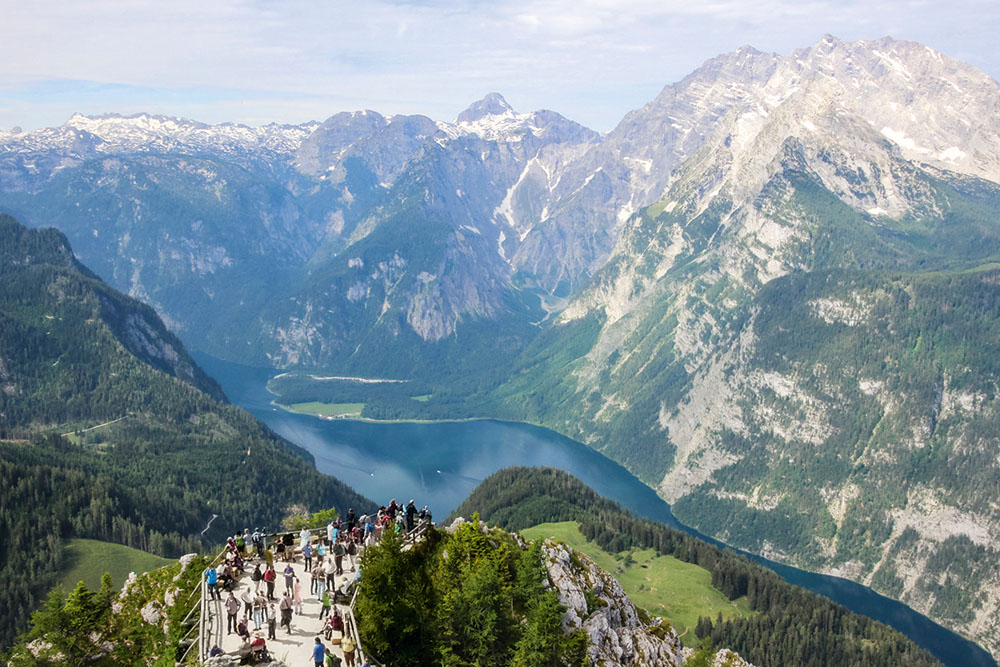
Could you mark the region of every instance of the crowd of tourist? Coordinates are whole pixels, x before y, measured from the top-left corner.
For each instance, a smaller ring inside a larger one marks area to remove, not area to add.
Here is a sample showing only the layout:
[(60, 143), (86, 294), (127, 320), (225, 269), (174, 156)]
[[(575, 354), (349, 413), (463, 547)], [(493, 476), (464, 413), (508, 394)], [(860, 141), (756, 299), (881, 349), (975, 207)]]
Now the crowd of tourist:
[[(354, 510), (328, 524), (323, 532), (303, 528), (298, 531), (269, 536), (259, 529), (236, 534), (228, 538), (221, 562), (208, 568), (205, 573), (210, 600), (220, 600), (227, 616), (227, 635), (237, 634), (243, 643), (234, 654), (253, 664), (271, 659), (266, 640), (275, 640), (279, 628), (291, 635), (294, 615), (303, 616), (304, 595), (313, 596), (320, 603), (319, 626), (313, 649), (313, 658), (317, 666), (337, 667), (341, 661), (323, 642), (323, 638), (340, 646), (346, 667), (355, 667), (356, 648), (349, 623), (337, 605), (348, 604), (354, 587), (361, 578), (360, 557), (365, 548), (379, 542), (388, 529), (398, 534), (412, 532), (423, 522), (432, 520), (427, 507), (417, 510), (412, 499), (405, 507), (393, 499), (375, 513), (356, 516)], [(294, 567), (301, 559), (303, 576), (310, 575), (308, 594)], [(239, 582), (252, 566), (249, 575), (252, 585), (242, 588)], [(276, 597), (275, 590), (280, 576), (284, 586), (281, 598)], [(225, 652), (218, 646), (214, 646), (210, 655), (220, 655)], [(351, 572), (339, 587), (335, 583), (347, 573)]]

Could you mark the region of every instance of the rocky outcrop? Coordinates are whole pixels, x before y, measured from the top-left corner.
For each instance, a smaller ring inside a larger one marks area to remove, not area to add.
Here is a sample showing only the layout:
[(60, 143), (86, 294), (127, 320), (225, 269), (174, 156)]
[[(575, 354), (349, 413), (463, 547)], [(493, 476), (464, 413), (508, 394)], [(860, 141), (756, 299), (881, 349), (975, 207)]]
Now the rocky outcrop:
[(562, 603), (567, 609), (563, 618), (563, 629), (568, 633), (583, 628), (590, 640), (588, 655), (592, 665), (630, 665), (682, 667), (681, 641), (671, 626), (661, 619), (652, 619), (637, 609), (614, 578), (599, 568), (585, 556), (564, 545), (546, 541), (543, 547), (549, 578)]

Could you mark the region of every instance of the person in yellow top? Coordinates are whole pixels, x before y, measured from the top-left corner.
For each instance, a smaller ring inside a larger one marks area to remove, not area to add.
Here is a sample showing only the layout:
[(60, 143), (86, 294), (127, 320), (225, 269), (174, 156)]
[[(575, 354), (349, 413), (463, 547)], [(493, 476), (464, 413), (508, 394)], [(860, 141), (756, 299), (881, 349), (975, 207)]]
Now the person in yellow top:
[(345, 635), (341, 642), (341, 646), (344, 656), (346, 667), (353, 667), (355, 663), (355, 645), (350, 635)]

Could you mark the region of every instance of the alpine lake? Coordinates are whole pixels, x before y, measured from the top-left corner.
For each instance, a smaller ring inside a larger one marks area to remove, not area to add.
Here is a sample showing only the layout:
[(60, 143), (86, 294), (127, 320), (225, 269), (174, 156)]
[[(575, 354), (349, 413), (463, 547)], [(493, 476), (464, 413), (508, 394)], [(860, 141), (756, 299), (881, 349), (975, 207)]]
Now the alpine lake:
[[(584, 445), (540, 426), (484, 419), (426, 423), (404, 422), (376, 422), (348, 419), (325, 419), (287, 411), (272, 404), (274, 397), (267, 389), (268, 380), (281, 371), (246, 367), (196, 353), (196, 361), (220, 383), (230, 400), (263, 421), (276, 433), (311, 453), (319, 471), (335, 476), (378, 504), (386, 504), (393, 498), (404, 503), (413, 498), (418, 508), (426, 504), (439, 521), (460, 504), (482, 480), (497, 470), (513, 466), (550, 466), (570, 473), (601, 494), (618, 502), (636, 515), (655, 520), (720, 546), (724, 545), (676, 521), (668, 504), (622, 466)], [(897, 629), (950, 667), (982, 667), (998, 665), (984, 649), (902, 604), (846, 579), (807, 572), (743, 552), (789, 581)]]

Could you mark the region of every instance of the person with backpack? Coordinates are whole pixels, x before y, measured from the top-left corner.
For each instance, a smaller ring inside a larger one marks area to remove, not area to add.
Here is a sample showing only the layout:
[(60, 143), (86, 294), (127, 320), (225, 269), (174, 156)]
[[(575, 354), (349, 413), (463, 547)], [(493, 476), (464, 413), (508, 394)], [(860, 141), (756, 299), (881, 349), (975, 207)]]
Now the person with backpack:
[(230, 591), (229, 595), (224, 604), (227, 612), (228, 621), (227, 624), (227, 634), (231, 634), (238, 629), (238, 624), (237, 619), (240, 606), (240, 601), (236, 599), (232, 591)]
[(254, 584), (254, 591), (258, 593), (260, 589), (260, 585), (263, 580), (263, 574), (261, 570), (261, 565), (258, 563), (255, 568), (251, 575), (251, 579)]
[(339, 575), (343, 573), (343, 558), (346, 553), (346, 550), (342, 541), (338, 540), (334, 545), (333, 549), (335, 565), (335, 574)]
[(258, 559), (263, 558), (263, 537), (259, 529), (255, 527), (255, 529), (251, 536), (251, 543), (254, 548), (256, 555)]
[(288, 634), (291, 634), (291, 627), (290, 627), (293, 611), (293, 602), (290, 594), (286, 591), (279, 604), (279, 609), (281, 616), (280, 626), (286, 627)]
[(326, 667), (341, 667), (342, 661), (339, 657), (334, 654), (328, 647), (326, 650)]

